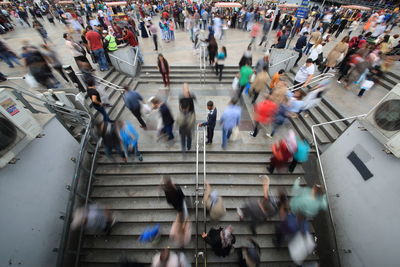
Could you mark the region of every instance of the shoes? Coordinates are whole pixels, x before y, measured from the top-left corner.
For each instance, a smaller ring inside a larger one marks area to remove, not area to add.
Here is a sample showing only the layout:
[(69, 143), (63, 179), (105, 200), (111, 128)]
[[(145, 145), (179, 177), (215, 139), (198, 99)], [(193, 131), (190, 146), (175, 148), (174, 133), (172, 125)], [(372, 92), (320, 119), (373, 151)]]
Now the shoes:
[(272, 138), (272, 135), (268, 133), (265, 135), (269, 138)]
[(249, 134), (250, 136), (255, 137), (254, 135), (254, 131), (250, 131)]
[(237, 213), (241, 220), (243, 219), (243, 213), (241, 209), (242, 208), (237, 207), (236, 209)]
[(212, 144), (212, 141), (208, 141), (207, 140), (206, 145)]
[(140, 160), (138, 161), (143, 161), (143, 158), (141, 154), (138, 158)]

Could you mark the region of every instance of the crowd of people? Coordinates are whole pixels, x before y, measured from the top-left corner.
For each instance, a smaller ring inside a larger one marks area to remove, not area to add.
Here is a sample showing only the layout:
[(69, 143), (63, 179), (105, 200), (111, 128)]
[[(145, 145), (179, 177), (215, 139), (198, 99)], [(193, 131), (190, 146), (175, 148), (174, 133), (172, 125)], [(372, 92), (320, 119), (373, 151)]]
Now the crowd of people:
[[(16, 64), (26, 66), (33, 82), (50, 89), (60, 86), (59, 80), (53, 73), (53, 69), (65, 82), (69, 81), (44, 25), (44, 20), (65, 25), (65, 45), (77, 64), (94, 109), (103, 115), (103, 121), (97, 124), (98, 135), (102, 137), (106, 155), (113, 159), (113, 152), (120, 154), (123, 161), (127, 162), (131, 153), (142, 162), (143, 158), (139, 150), (139, 134), (132, 122), (111, 119), (105, 107), (109, 105), (104, 97), (97, 89), (96, 79), (91, 75), (97, 63), (100, 71), (107, 71), (111, 65), (110, 55), (119, 49), (121, 43), (137, 48), (139, 61), (143, 62), (140, 46), (140, 38), (152, 38), (155, 52), (159, 50), (159, 37), (166, 42), (175, 41), (175, 30), (186, 31), (194, 49), (198, 49), (200, 45), (206, 46), (209, 64), (221, 82), (225, 63), (228, 55), (226, 46), (217, 45), (229, 28), (249, 32), (250, 41), (238, 65), (238, 72), (232, 84), (233, 90), (231, 100), (221, 113), (219, 122), (222, 130), (222, 149), (227, 149), (229, 139), (236, 139), (241, 126), (242, 110), (239, 99), (249, 95), (254, 111), (254, 128), (249, 134), (256, 139), (263, 125), (268, 129), (267, 136), (272, 138), (289, 117), (296, 118), (301, 113), (308, 117), (308, 110), (318, 104), (322, 97), (331, 87), (331, 81), (323, 81), (309, 86), (317, 72), (323, 73), (334, 72), (338, 74), (338, 81), (348, 89), (357, 85), (360, 97), (375, 85), (377, 81), (399, 58), (400, 53), (399, 35), (390, 33), (399, 23), (398, 10), (365, 11), (344, 9), (339, 7), (311, 7), (306, 19), (296, 19), (290, 12), (276, 11), (276, 4), (256, 5), (239, 8), (217, 8), (210, 3), (203, 4), (180, 2), (129, 2), (127, 6), (108, 6), (102, 2), (62, 7), (43, 1), (39, 3), (15, 3), (8, 7), (2, 7), (0, 18), (0, 34), (7, 34), (13, 31), (17, 22), (22, 27), (33, 27), (44, 41), (39, 48), (25, 41), (20, 55), (5, 42), (0, 40), (0, 57), (11, 69)], [(261, 178), (264, 193), (261, 199), (247, 201), (237, 210), (238, 220), (247, 222), (253, 235), (257, 235), (257, 226), (278, 213), (280, 220), (276, 227), (274, 245), (279, 248), (284, 241), (293, 242), (301, 236), (311, 235), (308, 220), (327, 208), (326, 197), (321, 186), (301, 187), (299, 179), (294, 183), (290, 200), (283, 191), (277, 196), (270, 196), (269, 191), (270, 178), (264, 174)], [(175, 119), (166, 100), (156, 96), (146, 100), (137, 92), (124, 86), (123, 101), (145, 131), (149, 125), (143, 115), (156, 111), (158, 115), (157, 127), (158, 139), (166, 139), (170, 144), (174, 138), (174, 124), (178, 130), (183, 154), (192, 149), (192, 136), (196, 126), (207, 128), (207, 145), (212, 144), (217, 123), (217, 106), (211, 99), (204, 103), (208, 117), (198, 124), (195, 109), (196, 96), (190, 91), (189, 84), (184, 83), (180, 94), (178, 114)], [(306, 163), (311, 146), (290, 131), (284, 131), (272, 146), (272, 155), (266, 168), (267, 173), (273, 174), (276, 169), (287, 168), (290, 173), (295, 171), (298, 163)], [(187, 200), (180, 186), (174, 183), (169, 176), (164, 176), (161, 183), (167, 202), (173, 207), (177, 214), (170, 231), (170, 239), (178, 248), (184, 248), (191, 241), (192, 231)], [(96, 204), (91, 204), (85, 209), (76, 210), (72, 227), (84, 226), (88, 230), (110, 234), (116, 222), (115, 216), (106, 208)], [(227, 257), (233, 249), (236, 239), (232, 225), (225, 225), (201, 234), (204, 241), (210, 245), (216, 256)], [(269, 77), (268, 70), (271, 53), (277, 53), (278, 49), (292, 49), (299, 54), (294, 66), (299, 65), (291, 87), (283, 68)], [(223, 198), (207, 182), (204, 195), (204, 203), (212, 220), (219, 221), (226, 213)], [(184, 254), (166, 248), (152, 258), (152, 266), (187, 266), (189, 261)], [(237, 249), (241, 266), (257, 266), (261, 258), (260, 246), (251, 238), (248, 245)], [(170, 64), (163, 54), (157, 54), (157, 66), (167, 90), (170, 86)], [(144, 229), (139, 242), (154, 242), (160, 235), (159, 225)], [(265, 50), (265, 54), (253, 64), (253, 52), (258, 46)], [(122, 12), (126, 17), (123, 23), (117, 22), (115, 15)], [(324, 50), (328, 43), (335, 43), (329, 51)], [(0, 72), (0, 80), (6, 80), (5, 76)], [(157, 28), (155, 21), (154, 16), (159, 16)], [(296, 42), (290, 45), (290, 40), (296, 38)]]

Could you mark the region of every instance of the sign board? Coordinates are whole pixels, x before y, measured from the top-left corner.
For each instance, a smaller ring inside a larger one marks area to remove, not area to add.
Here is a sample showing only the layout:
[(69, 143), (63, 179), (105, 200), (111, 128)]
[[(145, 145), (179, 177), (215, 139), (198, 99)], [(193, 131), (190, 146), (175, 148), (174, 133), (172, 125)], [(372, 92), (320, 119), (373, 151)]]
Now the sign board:
[(301, 4), (299, 8), (297, 8), (295, 16), (296, 18), (303, 19), (307, 17), (308, 13), (309, 9), (308, 11), (309, 0), (302, 0)]

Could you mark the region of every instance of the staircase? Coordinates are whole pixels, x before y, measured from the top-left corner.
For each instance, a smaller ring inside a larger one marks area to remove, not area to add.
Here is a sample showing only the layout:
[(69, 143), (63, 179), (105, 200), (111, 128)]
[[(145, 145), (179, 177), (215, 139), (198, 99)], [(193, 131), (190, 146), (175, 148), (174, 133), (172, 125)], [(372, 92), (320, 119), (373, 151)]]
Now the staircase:
[[(180, 151), (180, 147), (176, 145), (168, 151), (164, 150), (150, 149), (143, 151), (143, 162), (132, 161), (126, 164), (120, 161), (114, 162), (103, 156), (97, 161), (96, 177), (90, 198), (94, 201), (108, 207), (117, 215), (118, 223), (113, 229), (110, 236), (85, 234), (81, 259), (81, 266), (117, 266), (119, 260), (125, 256), (131, 259), (135, 259), (143, 263), (150, 263), (152, 258), (156, 251), (169, 246), (173, 250), (179, 250), (169, 239), (169, 232), (176, 215), (175, 211), (167, 203), (163, 193), (159, 188), (160, 180), (163, 174), (169, 174), (175, 183), (180, 184), (187, 198), (191, 221), (195, 220), (193, 207), (195, 187), (195, 152), (190, 152), (184, 156)], [(234, 226), (237, 240), (235, 247), (239, 247), (246, 244), (247, 238), (252, 237), (247, 224), (239, 221), (236, 211), (236, 207), (241, 207), (247, 198), (259, 198), (263, 197), (262, 184), (259, 175), (265, 174), (266, 163), (270, 157), (270, 152), (267, 146), (241, 145), (239, 150), (235, 149), (223, 152), (218, 149), (207, 151), (207, 179), (213, 189), (218, 191), (223, 198), (227, 209), (227, 213), (220, 223), (211, 222), (207, 217), (207, 231), (213, 226), (225, 226), (230, 224)], [(276, 216), (257, 228), (259, 234), (253, 239), (261, 246), (261, 254), (262, 266), (294, 266), (286, 248), (276, 249), (273, 245), (272, 241), (275, 223), (279, 222)], [(270, 175), (270, 193), (276, 196), (281, 189), (289, 193), (291, 186), (297, 177), (303, 177), (304, 171), (300, 164), (292, 174), (282, 173)], [(161, 240), (156, 244), (142, 244), (138, 242), (138, 237), (146, 227), (160, 223), (161, 229)], [(202, 250), (203, 244), (200, 236), (203, 229), (203, 214), (199, 211), (199, 231), (196, 236), (194, 223), (192, 227), (192, 240), (183, 250), (189, 260), (194, 261), (196, 238), (199, 238), (199, 249)], [(212, 251), (207, 249), (207, 266), (228, 266), (237, 262), (237, 254), (233, 253), (225, 258), (216, 257)], [(307, 261), (312, 262), (318, 259), (317, 255), (311, 255)]]

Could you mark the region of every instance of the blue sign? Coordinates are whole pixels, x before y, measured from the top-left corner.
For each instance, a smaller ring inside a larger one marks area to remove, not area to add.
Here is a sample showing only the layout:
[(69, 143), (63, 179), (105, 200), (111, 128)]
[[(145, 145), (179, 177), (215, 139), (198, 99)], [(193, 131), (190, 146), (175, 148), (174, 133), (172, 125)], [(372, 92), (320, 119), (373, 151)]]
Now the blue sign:
[(308, 7), (300, 7), (298, 8), (297, 9), (295, 16), (296, 18), (303, 19), (307, 17), (309, 9), (308, 11)]
[(303, 0), (301, 4), (301, 6), (306, 7), (309, 5), (309, 0)]

